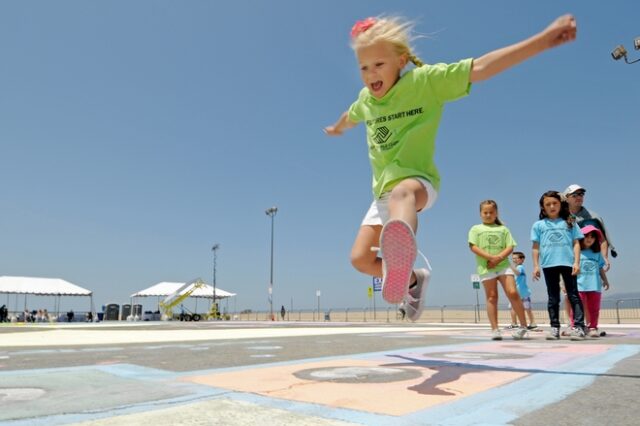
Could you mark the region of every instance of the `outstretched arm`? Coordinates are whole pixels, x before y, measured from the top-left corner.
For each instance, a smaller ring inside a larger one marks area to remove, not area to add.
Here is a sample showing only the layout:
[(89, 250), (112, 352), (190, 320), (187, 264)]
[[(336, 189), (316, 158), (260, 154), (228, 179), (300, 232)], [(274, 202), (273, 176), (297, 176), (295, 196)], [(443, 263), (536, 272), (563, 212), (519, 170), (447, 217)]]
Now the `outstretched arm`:
[(571, 15), (565, 15), (558, 18), (543, 31), (534, 35), (527, 39), (515, 44), (488, 53), (474, 60), (470, 78), (471, 82), (476, 82), (488, 79), (546, 50), (574, 40), (576, 37), (577, 28), (575, 18)]
[(324, 128), (324, 132), (328, 135), (333, 136), (337, 136), (342, 135), (345, 129), (346, 130), (354, 127), (358, 124), (353, 122), (348, 118), (348, 112), (344, 112), (335, 124)]

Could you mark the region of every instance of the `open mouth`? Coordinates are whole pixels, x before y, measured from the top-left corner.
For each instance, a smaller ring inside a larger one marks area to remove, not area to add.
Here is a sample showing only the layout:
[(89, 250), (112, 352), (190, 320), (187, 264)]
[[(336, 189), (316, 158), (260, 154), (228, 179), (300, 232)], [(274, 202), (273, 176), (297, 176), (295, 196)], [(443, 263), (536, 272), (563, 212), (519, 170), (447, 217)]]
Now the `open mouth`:
[(371, 87), (373, 91), (377, 92), (378, 91), (382, 88), (383, 82), (381, 81), (377, 81), (372, 83), (371, 82)]

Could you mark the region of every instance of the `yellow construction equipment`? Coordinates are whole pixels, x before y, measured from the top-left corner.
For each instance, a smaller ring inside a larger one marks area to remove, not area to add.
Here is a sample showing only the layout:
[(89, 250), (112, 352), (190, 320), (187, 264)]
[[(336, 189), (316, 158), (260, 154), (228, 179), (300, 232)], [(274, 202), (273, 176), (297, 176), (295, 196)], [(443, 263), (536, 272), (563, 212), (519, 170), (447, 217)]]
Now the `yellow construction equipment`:
[(162, 320), (173, 320), (173, 308), (178, 305), (192, 294), (196, 290), (206, 285), (204, 281), (200, 278), (198, 278), (184, 284), (173, 293), (169, 295), (159, 304), (162, 311)]

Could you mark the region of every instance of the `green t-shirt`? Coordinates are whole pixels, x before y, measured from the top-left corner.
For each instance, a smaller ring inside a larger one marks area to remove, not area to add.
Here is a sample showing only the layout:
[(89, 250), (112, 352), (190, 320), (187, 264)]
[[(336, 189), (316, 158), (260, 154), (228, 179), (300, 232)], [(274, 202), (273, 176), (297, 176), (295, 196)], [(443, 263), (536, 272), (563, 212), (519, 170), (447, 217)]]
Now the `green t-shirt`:
[[(507, 247), (515, 247), (516, 243), (511, 234), (509, 229), (503, 225), (494, 225), (478, 224), (471, 227), (468, 236), (468, 243), (476, 246), (486, 252), (492, 255), (497, 255)], [(509, 267), (509, 262), (508, 257), (494, 268), (490, 269), (487, 268), (487, 259), (476, 255), (477, 273), (481, 275), (485, 274), (489, 272), (494, 272)]]
[(469, 80), (473, 59), (469, 58), (453, 64), (424, 65), (406, 72), (381, 100), (374, 98), (366, 87), (361, 90), (358, 100), (349, 107), (349, 120), (356, 123), (363, 121), (366, 125), (368, 147), (373, 176), (373, 193), (378, 198), (385, 192), (389, 191), (401, 180), (413, 176), (425, 178), (439, 191), (440, 177), (434, 162), (435, 140), (443, 109), (445, 103), (468, 95), (471, 85)]

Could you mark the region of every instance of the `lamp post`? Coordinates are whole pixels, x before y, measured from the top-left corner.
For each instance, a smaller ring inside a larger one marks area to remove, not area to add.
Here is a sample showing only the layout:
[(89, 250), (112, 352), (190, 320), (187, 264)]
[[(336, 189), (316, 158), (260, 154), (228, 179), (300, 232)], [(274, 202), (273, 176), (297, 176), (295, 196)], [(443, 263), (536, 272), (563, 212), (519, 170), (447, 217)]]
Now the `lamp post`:
[(216, 272), (217, 256), (217, 252), (220, 248), (220, 244), (217, 243), (212, 246), (213, 256), (213, 305), (214, 309), (211, 310), (214, 311), (214, 319), (218, 319), (218, 311), (216, 301)]
[(270, 320), (274, 320), (273, 311), (273, 269), (274, 247), (274, 218), (278, 210), (279, 209), (275, 206), (269, 208), (265, 210), (265, 214), (271, 217), (271, 239), (270, 262), (270, 271), (269, 294), (270, 316)]

